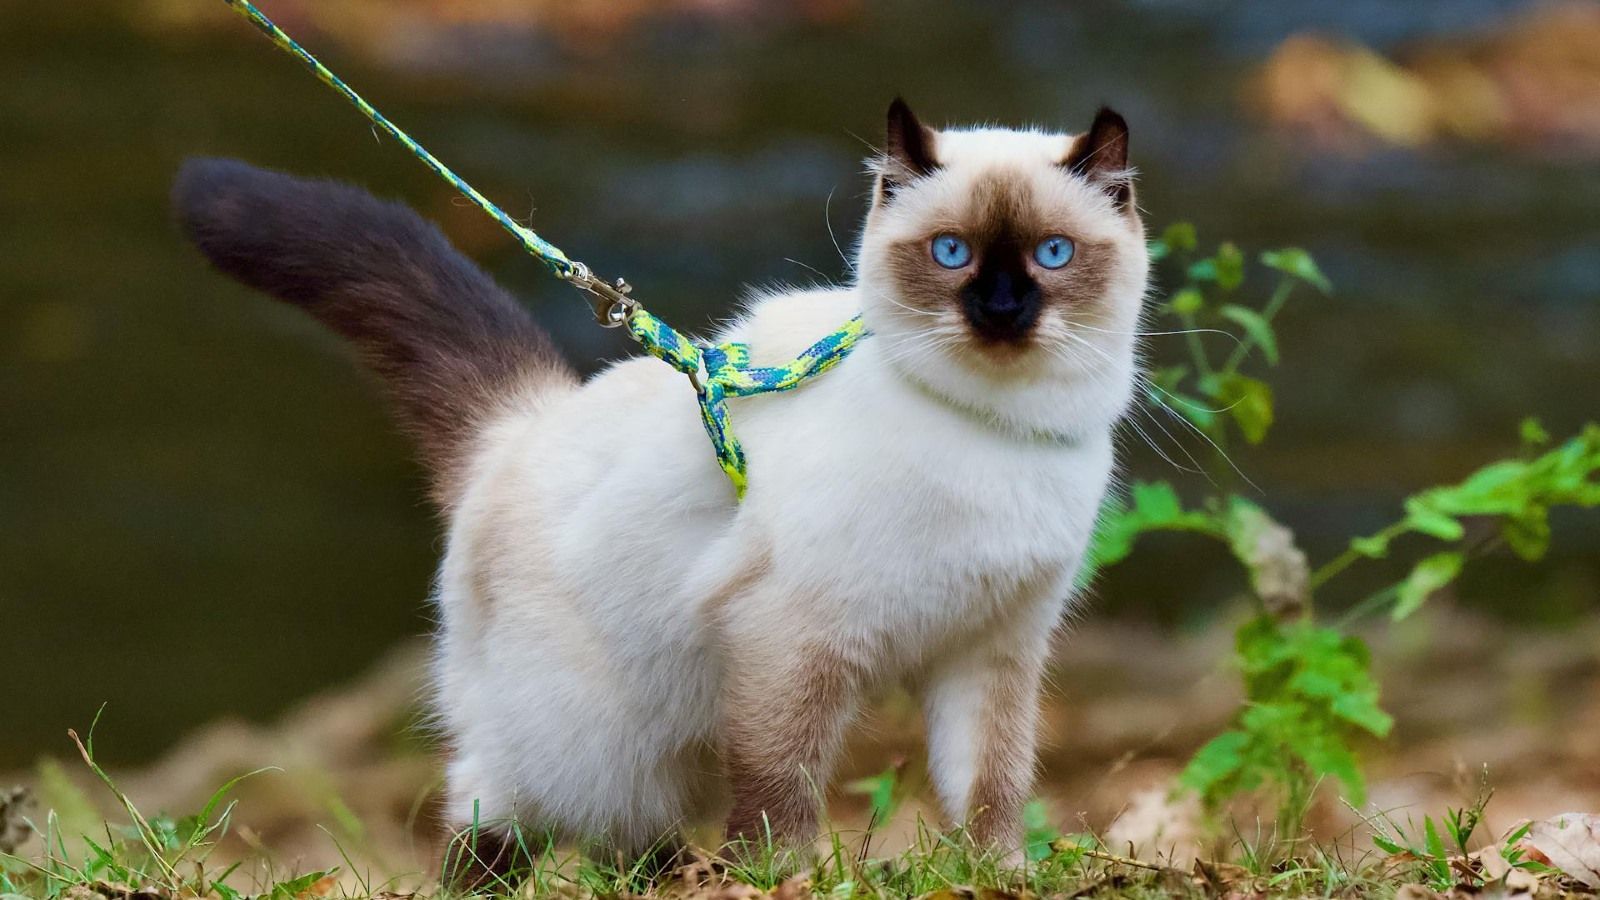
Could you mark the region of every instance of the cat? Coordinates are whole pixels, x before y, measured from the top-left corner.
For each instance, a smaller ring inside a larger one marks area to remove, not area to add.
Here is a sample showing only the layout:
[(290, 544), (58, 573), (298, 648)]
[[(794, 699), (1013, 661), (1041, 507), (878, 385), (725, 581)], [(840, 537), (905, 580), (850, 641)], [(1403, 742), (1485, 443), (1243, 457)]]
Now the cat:
[(180, 226), (219, 270), (305, 310), (351, 340), (386, 387), (402, 425), (415, 437), (449, 530), (435, 593), (440, 624), (433, 666), (433, 705), (448, 748), (446, 824), (472, 830), (483, 868), (505, 858), (508, 827), (640, 855), (684, 825), (725, 811), (727, 835), (804, 846), (818, 830), (819, 807), (853, 716), (876, 691), (901, 682), (924, 702), (930, 775), (947, 816), (981, 842), (1015, 854), (1033, 774), (1042, 676), (1052, 635), (1065, 617), (1101, 501), (1114, 475), (1113, 428), (1131, 401), (1149, 264), (1122, 116), (1103, 108), (1082, 135), (993, 128), (932, 130), (897, 98), (888, 111), (885, 153), (868, 163), (874, 190), (846, 286), (758, 293), (717, 338), (748, 342), (757, 365), (784, 362), (858, 313), (871, 332), (836, 369), (792, 392), (731, 401), (731, 419), (748, 457), (749, 494), (741, 503), (716, 463), (688, 379), (658, 360), (640, 355), (581, 382), (522, 308), (411, 211), (334, 182), (293, 178), (227, 160), (190, 159), (177, 177), (173, 199)]

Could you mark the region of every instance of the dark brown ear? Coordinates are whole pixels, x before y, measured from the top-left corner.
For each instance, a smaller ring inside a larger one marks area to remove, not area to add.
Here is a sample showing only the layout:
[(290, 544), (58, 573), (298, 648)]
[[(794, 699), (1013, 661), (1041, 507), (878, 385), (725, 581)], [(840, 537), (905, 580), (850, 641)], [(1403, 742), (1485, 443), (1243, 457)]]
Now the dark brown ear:
[(1109, 194), (1120, 210), (1131, 207), (1133, 192), (1128, 167), (1128, 127), (1122, 116), (1109, 108), (1101, 107), (1089, 130), (1075, 140), (1062, 164), (1072, 172), (1098, 185)]
[(896, 97), (888, 108), (886, 135), (886, 164), (882, 172), (880, 192), (885, 200), (898, 188), (911, 180), (928, 174), (939, 166), (935, 153), (936, 134), (921, 123), (903, 99)]

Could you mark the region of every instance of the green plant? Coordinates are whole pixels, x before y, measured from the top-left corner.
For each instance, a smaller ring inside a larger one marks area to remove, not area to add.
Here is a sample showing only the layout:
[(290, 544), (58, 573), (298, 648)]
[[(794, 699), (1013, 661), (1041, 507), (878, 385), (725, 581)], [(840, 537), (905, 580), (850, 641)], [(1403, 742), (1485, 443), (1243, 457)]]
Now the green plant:
[(1449, 807), (1437, 823), (1432, 816), (1424, 815), (1420, 828), (1411, 816), (1402, 824), (1389, 813), (1380, 813), (1364, 818), (1371, 827), (1373, 844), (1389, 856), (1387, 864), (1409, 878), (1419, 879), (1435, 891), (1448, 891), (1461, 884), (1479, 888), (1492, 878), (1491, 869), (1478, 860), (1487, 853), (1498, 856), (1506, 868), (1517, 869), (1536, 875), (1553, 874), (1556, 870), (1531, 858), (1523, 842), (1534, 825), (1528, 821), (1475, 854), (1468, 846), (1484, 819), (1484, 811), (1494, 792), (1485, 786), (1471, 804), (1458, 808)]
[[(1522, 423), (1522, 456), (1490, 463), (1456, 484), (1429, 488), (1405, 500), (1403, 518), (1371, 535), (1354, 538), (1343, 553), (1312, 571), (1291, 530), (1231, 488), (1242, 477), (1227, 453), (1231, 443), (1261, 444), (1274, 422), (1274, 391), (1252, 364), (1277, 365), (1281, 355), (1273, 323), (1300, 284), (1328, 295), (1333, 288), (1308, 253), (1294, 248), (1263, 252), (1258, 262), (1277, 276), (1264, 304), (1249, 306), (1240, 295), (1249, 271), (1242, 251), (1226, 242), (1211, 256), (1197, 259), (1195, 228), (1178, 223), (1151, 244), (1152, 257), (1180, 267), (1182, 284), (1157, 308), (1181, 325), (1188, 361), (1154, 369), (1147, 381), (1145, 398), (1153, 414), (1175, 415), (1207, 443), (1209, 456), (1202, 465), (1215, 490), (1188, 507), (1168, 482), (1135, 482), (1126, 497), (1107, 500), (1084, 576), (1128, 558), (1140, 536), (1155, 531), (1183, 531), (1224, 542), (1246, 572), (1257, 611), (1236, 632), (1235, 661), (1243, 679), (1245, 699), (1229, 728), (1197, 750), (1180, 777), (1182, 787), (1196, 792), (1212, 810), (1240, 794), (1266, 788), (1277, 791), (1279, 843), (1298, 839), (1303, 816), (1319, 784), (1332, 778), (1355, 805), (1364, 802), (1364, 782), (1353, 744), (1362, 735), (1385, 737), (1393, 722), (1381, 707), (1367, 648), (1346, 629), (1365, 615), (1387, 608), (1394, 619), (1405, 618), (1458, 576), (1468, 560), (1505, 546), (1527, 561), (1540, 559), (1550, 544), (1549, 511), (1556, 506), (1600, 506), (1600, 426), (1592, 425), (1557, 447), (1535, 419)], [(1436, 546), (1415, 561), (1406, 576), (1358, 602), (1335, 624), (1314, 618), (1312, 598), (1358, 561), (1388, 557), (1402, 537), (1430, 539)], [(1234, 342), (1219, 363), (1206, 342), (1223, 334)]]

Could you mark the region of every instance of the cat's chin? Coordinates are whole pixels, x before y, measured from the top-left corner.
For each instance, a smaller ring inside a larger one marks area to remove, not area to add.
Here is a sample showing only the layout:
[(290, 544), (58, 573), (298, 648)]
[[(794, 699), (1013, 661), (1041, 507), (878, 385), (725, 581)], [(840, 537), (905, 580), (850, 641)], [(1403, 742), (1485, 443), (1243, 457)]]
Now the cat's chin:
[(1009, 341), (988, 340), (978, 335), (971, 335), (967, 339), (949, 344), (941, 352), (941, 362), (967, 378), (980, 383), (1002, 384), (1011, 389), (1025, 388), (1031, 383), (1042, 383), (1061, 378), (1059, 359), (1035, 336)]
[(1026, 434), (1047, 434), (1068, 438), (1104, 429), (1122, 415), (1128, 401), (1132, 364), (1128, 364), (1129, 374), (1124, 375), (1071, 362), (1039, 341), (999, 348), (974, 341), (947, 346), (932, 358), (887, 360), (896, 375), (921, 391), (952, 406), (998, 423), (1003, 429)]
[(1003, 379), (1008, 381), (1038, 379), (1050, 376), (1048, 355), (1036, 338), (1030, 337), (1013, 341), (996, 341), (974, 336), (968, 340), (953, 347), (951, 355), (977, 374)]

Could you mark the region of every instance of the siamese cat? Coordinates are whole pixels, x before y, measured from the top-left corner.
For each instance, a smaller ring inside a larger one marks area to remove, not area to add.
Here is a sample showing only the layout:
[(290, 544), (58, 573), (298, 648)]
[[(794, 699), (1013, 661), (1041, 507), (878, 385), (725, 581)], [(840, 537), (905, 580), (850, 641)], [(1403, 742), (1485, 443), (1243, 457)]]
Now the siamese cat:
[(888, 110), (886, 152), (869, 163), (875, 189), (846, 286), (758, 294), (716, 339), (748, 342), (758, 366), (787, 360), (858, 313), (871, 332), (834, 371), (791, 392), (730, 401), (731, 419), (748, 457), (749, 495), (739, 503), (705, 436), (690, 381), (661, 361), (640, 355), (580, 381), (526, 311), (412, 212), (337, 183), (288, 177), (225, 160), (189, 160), (173, 192), (180, 226), (221, 271), (303, 309), (349, 339), (386, 387), (398, 417), (417, 442), (449, 530), (436, 590), (440, 626), (433, 668), (433, 706), (448, 747), (447, 824), (474, 832), (473, 865), (492, 873), (508, 856), (508, 828), (642, 854), (684, 825), (725, 811), (727, 836), (807, 845), (851, 719), (876, 690), (905, 683), (925, 704), (931, 776), (948, 817), (978, 840), (1015, 854), (1033, 774), (1042, 675), (1052, 634), (1062, 622), (1114, 463), (1112, 429), (1129, 404), (1136, 372), (1135, 336), (1150, 269), (1121, 116), (1103, 108), (1082, 135), (996, 128), (931, 130), (899, 99)]

